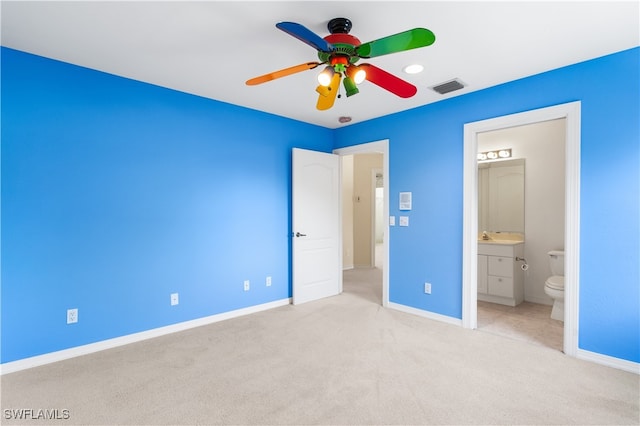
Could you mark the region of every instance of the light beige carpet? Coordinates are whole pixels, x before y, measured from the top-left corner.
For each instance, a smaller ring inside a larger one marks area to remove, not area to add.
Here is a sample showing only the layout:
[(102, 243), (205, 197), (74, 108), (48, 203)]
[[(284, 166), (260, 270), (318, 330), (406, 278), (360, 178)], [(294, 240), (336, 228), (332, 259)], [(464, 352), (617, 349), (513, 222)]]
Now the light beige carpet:
[[(379, 270), (346, 271), (344, 295), (296, 306), (283, 307), (49, 365), (2, 376), (2, 424), (288, 424), (366, 425), (488, 424), (639, 424), (640, 381), (638, 375), (571, 358), (551, 349), (482, 332), (470, 330), (380, 307)], [(20, 422), (6, 419), (6, 409), (68, 409), (69, 420)]]

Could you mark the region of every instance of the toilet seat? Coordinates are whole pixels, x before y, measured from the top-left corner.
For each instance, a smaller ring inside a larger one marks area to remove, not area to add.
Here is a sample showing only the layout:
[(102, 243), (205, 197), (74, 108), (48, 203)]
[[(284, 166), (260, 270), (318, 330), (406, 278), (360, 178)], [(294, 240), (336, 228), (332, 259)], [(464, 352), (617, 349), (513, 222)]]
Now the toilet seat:
[(550, 276), (546, 281), (545, 285), (551, 289), (558, 290), (564, 290), (564, 276)]

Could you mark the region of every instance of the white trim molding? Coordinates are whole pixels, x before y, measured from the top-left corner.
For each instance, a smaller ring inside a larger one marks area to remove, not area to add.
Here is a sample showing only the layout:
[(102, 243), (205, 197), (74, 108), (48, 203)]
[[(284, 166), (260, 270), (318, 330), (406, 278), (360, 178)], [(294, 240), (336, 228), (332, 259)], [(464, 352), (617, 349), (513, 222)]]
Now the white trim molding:
[(222, 321), (263, 311), (291, 304), (291, 298), (286, 298), (271, 302), (213, 315), (132, 334), (106, 340), (23, 359), (6, 363), (0, 365), (0, 375), (7, 374), (56, 362), (101, 351), (166, 335)]
[(578, 348), (576, 356), (577, 358), (614, 368), (633, 373), (640, 375), (640, 363), (634, 362), (589, 351)]
[(459, 319), (453, 317), (447, 316), (416, 308), (411, 307), (393, 302), (389, 302), (388, 307), (389, 308), (406, 313), (415, 315), (429, 319), (453, 325), (458, 326), (462, 326), (462, 321)]
[(565, 310), (564, 333), (564, 351), (567, 355), (576, 357), (578, 349), (579, 290), (580, 206), (580, 151), (581, 103), (578, 101), (466, 124), (464, 128), (463, 235), (463, 276), (462, 321), (463, 328), (477, 329), (477, 266), (478, 204), (477, 184), (478, 180), (477, 157), (478, 144), (477, 137), (479, 133), (546, 121), (566, 118), (565, 203)]
[[(389, 218), (389, 139), (355, 145), (333, 150), (333, 153), (340, 156), (372, 153), (374, 152), (383, 154), (383, 169), (382, 167), (384, 194), (383, 216), (385, 221), (384, 228), (384, 235), (382, 251), (383, 261), (382, 282), (382, 306), (387, 307), (389, 303), (389, 249), (390, 245)], [(340, 246), (342, 248), (342, 240)], [(357, 268), (359, 266), (353, 265)]]

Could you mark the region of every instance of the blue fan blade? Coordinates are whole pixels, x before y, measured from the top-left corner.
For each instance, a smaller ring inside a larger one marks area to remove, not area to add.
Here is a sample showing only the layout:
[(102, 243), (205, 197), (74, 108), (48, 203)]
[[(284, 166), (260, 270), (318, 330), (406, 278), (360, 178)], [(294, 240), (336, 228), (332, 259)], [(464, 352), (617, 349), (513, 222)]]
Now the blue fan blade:
[(334, 46), (329, 43), (315, 33), (303, 26), (299, 24), (291, 22), (281, 22), (276, 24), (277, 28), (285, 32), (320, 51), (330, 53), (335, 50)]

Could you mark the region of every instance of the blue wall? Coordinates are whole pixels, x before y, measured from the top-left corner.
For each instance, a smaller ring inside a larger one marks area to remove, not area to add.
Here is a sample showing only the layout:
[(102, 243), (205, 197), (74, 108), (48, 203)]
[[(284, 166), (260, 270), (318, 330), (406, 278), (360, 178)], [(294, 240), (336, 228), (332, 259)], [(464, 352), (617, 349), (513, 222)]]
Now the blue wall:
[[(390, 301), (461, 319), (462, 280), (463, 128), (465, 123), (578, 100), (582, 101), (580, 348), (640, 363), (640, 186), (640, 105), (640, 49), (630, 50), (334, 131), (2, 48), (2, 363), (284, 298), (290, 297), (290, 150), (293, 146), (324, 151), (353, 144), (390, 138), (391, 215), (399, 216), (395, 200), (400, 191), (414, 192), (410, 228), (393, 227), (390, 239)], [(79, 308), (80, 323), (66, 326), (66, 308)], [(180, 292), (180, 306), (169, 307), (169, 293)], [(425, 298), (422, 285), (426, 281), (434, 282), (434, 293)], [(241, 281), (250, 278), (253, 290), (244, 293)], [(263, 286), (266, 275), (273, 276), (273, 287)]]
[[(400, 215), (396, 200), (400, 191), (413, 191), (413, 208), (410, 213), (410, 228), (392, 227), (390, 237), (390, 301), (461, 319), (462, 304), (463, 125), (467, 123), (568, 102), (581, 101), (581, 183), (579, 348), (635, 362), (640, 362), (640, 160), (640, 48), (627, 51), (541, 74), (415, 109), (336, 130), (336, 147), (384, 139), (390, 139), (390, 215)], [(422, 288), (425, 281), (433, 282), (433, 293), (426, 298)]]
[[(331, 151), (332, 132), (326, 129), (2, 48), (2, 363), (290, 297), (290, 175), (291, 147)], [(79, 323), (66, 325), (66, 309), (79, 308)], [(172, 292), (180, 293), (180, 305), (169, 306)], [(250, 292), (242, 290), (245, 278), (253, 283)], [(266, 275), (274, 278), (271, 288), (265, 285)]]

